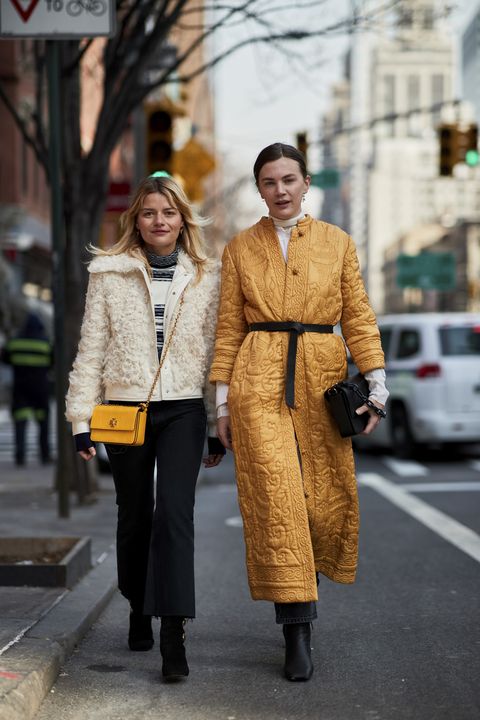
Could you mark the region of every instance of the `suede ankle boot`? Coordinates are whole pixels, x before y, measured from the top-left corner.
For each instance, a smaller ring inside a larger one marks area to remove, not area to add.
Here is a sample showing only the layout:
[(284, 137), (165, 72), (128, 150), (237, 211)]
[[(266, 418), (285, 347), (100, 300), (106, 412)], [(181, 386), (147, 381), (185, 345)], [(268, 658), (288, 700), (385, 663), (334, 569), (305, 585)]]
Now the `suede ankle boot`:
[(311, 632), (310, 623), (293, 623), (283, 625), (283, 632), (286, 644), (285, 651), (285, 663), (284, 670), (286, 678), (291, 681), (308, 681), (311, 677), (313, 673), (313, 665), (311, 657)]
[(186, 657), (184, 642), (185, 638), (184, 627), (185, 622), (184, 618), (176, 616), (167, 616), (161, 618), (160, 641), (160, 650), (162, 657), (162, 673), (165, 678), (169, 680), (177, 680), (189, 675), (189, 669)]
[(149, 651), (153, 646), (154, 642), (152, 630), (151, 616), (146, 616), (140, 611), (131, 609), (130, 613), (129, 624), (128, 645), (130, 650), (135, 651)]

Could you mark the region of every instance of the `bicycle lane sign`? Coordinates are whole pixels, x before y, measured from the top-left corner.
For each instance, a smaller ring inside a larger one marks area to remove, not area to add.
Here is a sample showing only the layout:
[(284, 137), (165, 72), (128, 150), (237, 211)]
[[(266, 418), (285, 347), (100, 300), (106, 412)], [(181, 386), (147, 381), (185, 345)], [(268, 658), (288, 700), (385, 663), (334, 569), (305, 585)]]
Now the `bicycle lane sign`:
[(111, 36), (115, 34), (115, 0), (0, 0), (0, 36), (9, 37), (30, 37), (56, 39), (102, 36)]

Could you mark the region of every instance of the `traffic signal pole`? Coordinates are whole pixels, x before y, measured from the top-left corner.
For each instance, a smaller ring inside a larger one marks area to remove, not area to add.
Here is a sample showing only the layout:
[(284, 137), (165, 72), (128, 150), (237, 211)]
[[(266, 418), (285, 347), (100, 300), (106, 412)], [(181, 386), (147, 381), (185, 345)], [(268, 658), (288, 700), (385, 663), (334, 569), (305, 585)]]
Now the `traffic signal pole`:
[(57, 492), (58, 517), (68, 518), (70, 514), (69, 499), (69, 484), (67, 474), (67, 441), (64, 416), (64, 408), (66, 385), (66, 366), (64, 328), (65, 304), (63, 213), (61, 170), (61, 140), (62, 134), (59, 71), (59, 48), (57, 40), (46, 40), (46, 52), (48, 88), (49, 134), (49, 159), (51, 202), (51, 215), (52, 261), (53, 266), (52, 284), (54, 307), (54, 355), (56, 414), (57, 422), (57, 452), (55, 485)]

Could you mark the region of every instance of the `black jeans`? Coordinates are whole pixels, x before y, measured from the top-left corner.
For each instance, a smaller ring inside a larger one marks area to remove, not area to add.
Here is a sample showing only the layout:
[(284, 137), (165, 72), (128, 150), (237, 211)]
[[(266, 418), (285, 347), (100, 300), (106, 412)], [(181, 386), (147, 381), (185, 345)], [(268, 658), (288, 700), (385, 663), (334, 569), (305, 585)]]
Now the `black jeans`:
[[(154, 402), (150, 404), (144, 445), (138, 447), (115, 445), (106, 445), (114, 480), (118, 509), (117, 542), (117, 560), (119, 589), (134, 608), (142, 610), (146, 615), (165, 616), (172, 615), (193, 618), (195, 613), (194, 564), (194, 510), (195, 488), (203, 451), (206, 427), (206, 414), (203, 399)], [(154, 501), (154, 473), (155, 461), (157, 465), (156, 497)]]
[[(311, 622), (317, 618), (316, 601), (312, 601), (310, 602), (276, 603), (274, 603), (277, 624), (293, 624)], [(317, 587), (319, 583), (319, 574), (317, 571), (316, 575)]]

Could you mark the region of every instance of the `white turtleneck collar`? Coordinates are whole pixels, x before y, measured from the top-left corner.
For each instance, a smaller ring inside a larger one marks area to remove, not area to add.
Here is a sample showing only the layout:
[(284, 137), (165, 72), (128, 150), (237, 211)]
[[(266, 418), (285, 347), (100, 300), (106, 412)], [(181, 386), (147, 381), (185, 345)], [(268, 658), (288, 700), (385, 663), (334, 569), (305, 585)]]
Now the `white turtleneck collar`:
[(273, 220), (276, 232), (284, 259), (287, 263), (288, 257), (288, 247), (292, 228), (297, 224), (297, 222), (305, 217), (305, 213), (303, 211), (295, 217), (284, 220), (276, 218), (271, 215), (269, 217)]
[(275, 226), (279, 228), (291, 228), (297, 224), (297, 222), (305, 217), (305, 213), (301, 210), (300, 214), (292, 218), (286, 219), (285, 220), (277, 218), (272, 215), (268, 216), (273, 220)]

